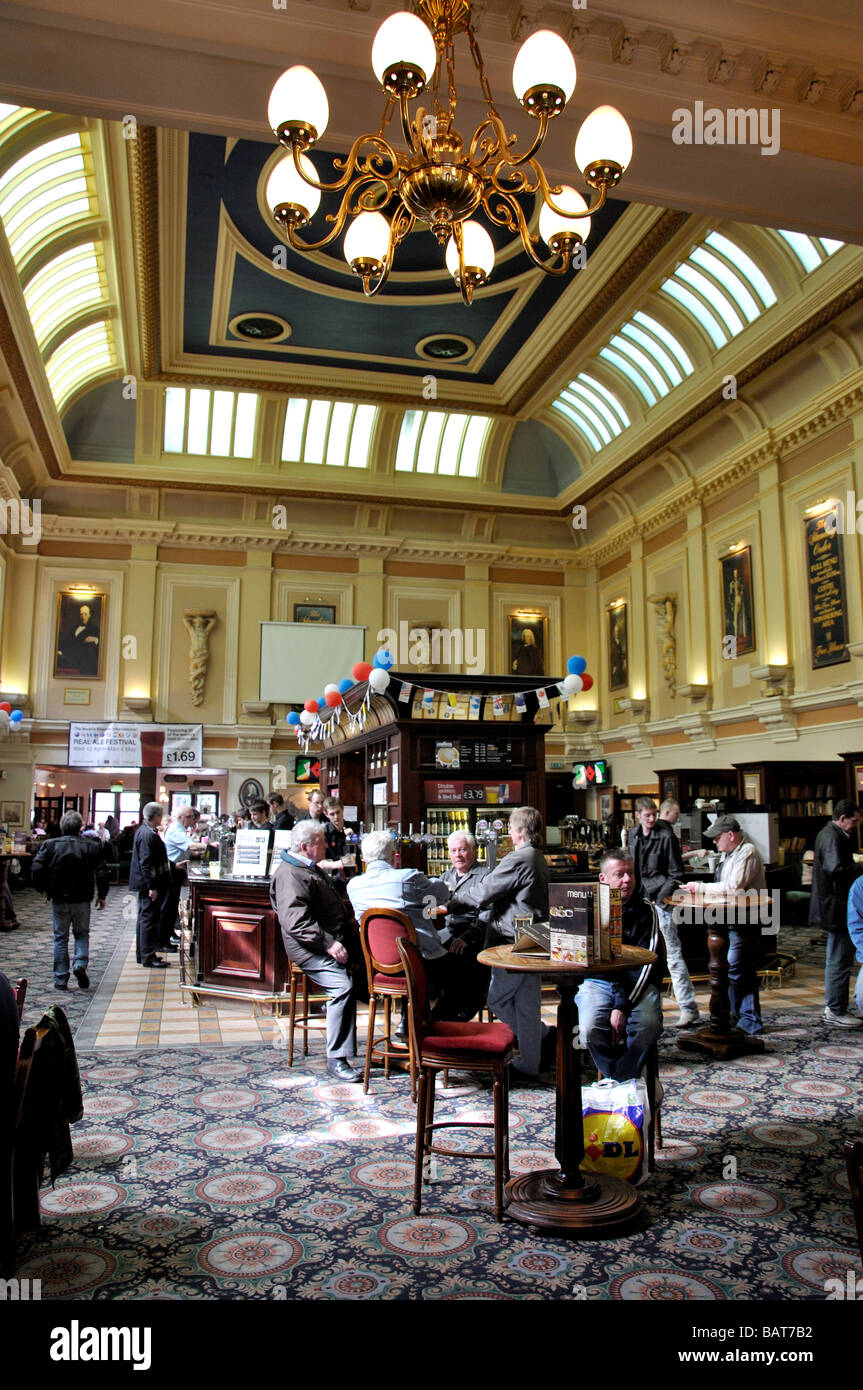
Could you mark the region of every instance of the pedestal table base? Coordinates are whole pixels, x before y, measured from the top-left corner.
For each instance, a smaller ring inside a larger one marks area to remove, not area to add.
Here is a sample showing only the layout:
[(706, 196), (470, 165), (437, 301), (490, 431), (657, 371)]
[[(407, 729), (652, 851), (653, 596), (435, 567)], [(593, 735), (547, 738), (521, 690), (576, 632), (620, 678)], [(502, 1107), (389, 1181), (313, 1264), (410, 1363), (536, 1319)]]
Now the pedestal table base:
[(511, 1179), (506, 1188), (509, 1204), (506, 1209), (506, 1216), (529, 1226), (545, 1230), (564, 1230), (568, 1236), (575, 1238), (611, 1237), (628, 1233), (641, 1221), (645, 1199), (627, 1181), (611, 1177), (585, 1174), (584, 1186), (570, 1189), (561, 1185), (559, 1169), (547, 1169), (524, 1174)]

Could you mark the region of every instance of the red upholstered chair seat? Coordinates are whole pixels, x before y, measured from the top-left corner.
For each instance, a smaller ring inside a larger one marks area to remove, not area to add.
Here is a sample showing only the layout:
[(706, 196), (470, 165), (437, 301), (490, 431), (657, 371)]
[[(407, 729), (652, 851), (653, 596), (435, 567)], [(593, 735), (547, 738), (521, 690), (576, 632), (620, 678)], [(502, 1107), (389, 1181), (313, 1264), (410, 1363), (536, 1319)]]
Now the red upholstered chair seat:
[(390, 975), (375, 973), (372, 982), (374, 990), (394, 993), (402, 996), (406, 996), (406, 987), (403, 975)]
[(440, 1054), (468, 1053), (474, 1056), (484, 1055), (491, 1056), (503, 1055), (514, 1046), (514, 1034), (507, 1025), (499, 1021), (489, 1024), (476, 1021), (462, 1022), (455, 1021), (449, 1022), (441, 1021), (430, 1024), (430, 1031), (422, 1038), (422, 1051)]

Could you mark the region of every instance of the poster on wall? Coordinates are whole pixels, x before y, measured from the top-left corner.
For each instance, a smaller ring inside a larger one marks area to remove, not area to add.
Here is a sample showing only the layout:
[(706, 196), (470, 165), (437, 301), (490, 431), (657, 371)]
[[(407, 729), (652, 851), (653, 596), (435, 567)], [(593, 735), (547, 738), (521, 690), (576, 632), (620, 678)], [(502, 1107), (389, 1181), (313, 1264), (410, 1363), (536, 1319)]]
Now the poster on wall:
[(121, 722), (71, 722), (69, 728), (68, 767), (96, 768), (106, 766), (121, 768), (162, 767), (199, 768), (203, 766), (203, 725), (142, 724)]
[(71, 591), (59, 591), (55, 636), (54, 679), (101, 679), (103, 668), (103, 646), (102, 635), (106, 621), (107, 597), (105, 593), (83, 593)]
[(626, 688), (629, 682), (628, 667), (628, 636), (627, 603), (619, 602), (607, 608), (608, 624), (609, 684), (610, 691)]
[(721, 583), (724, 626), (723, 631), (723, 653), (726, 653), (726, 641), (728, 646), (727, 658), (731, 659), (755, 651), (756, 643), (755, 638), (751, 554), (751, 547), (746, 546), (720, 558)]
[(836, 509), (824, 514), (806, 519), (807, 572), (810, 621), (812, 669), (816, 669), (850, 661), (848, 646), (848, 622), (842, 544)]

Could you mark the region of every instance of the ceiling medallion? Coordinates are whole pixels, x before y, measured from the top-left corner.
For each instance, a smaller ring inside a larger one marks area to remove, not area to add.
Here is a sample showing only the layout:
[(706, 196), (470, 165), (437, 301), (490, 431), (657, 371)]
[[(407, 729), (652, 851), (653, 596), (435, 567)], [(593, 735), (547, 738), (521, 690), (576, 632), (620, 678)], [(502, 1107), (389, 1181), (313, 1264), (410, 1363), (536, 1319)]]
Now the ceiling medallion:
[[(319, 78), (305, 66), (292, 66), (276, 81), (267, 110), (273, 132), (289, 152), (277, 162), (267, 182), (266, 201), (295, 251), (319, 250), (345, 229), (344, 255), (369, 297), (381, 289), (389, 274), (397, 247), (420, 221), (446, 249), (445, 261), (467, 304), (494, 267), (494, 246), (486, 228), (471, 215), (481, 210), (491, 222), (520, 235), (524, 249), (535, 265), (551, 274), (565, 275), (590, 229), (590, 216), (601, 208), (631, 160), (632, 140), (626, 120), (611, 106), (597, 107), (581, 125), (574, 147), (575, 161), (595, 196), (590, 207), (575, 187), (551, 185), (537, 157), (552, 119), (563, 111), (576, 85), (576, 68), (570, 49), (561, 37), (547, 29), (534, 32), (519, 49), (513, 69), (513, 87), (524, 111), (539, 123), (533, 141), (522, 151), (497, 113), (472, 24), (469, 0), (417, 0), (415, 13), (397, 12), (382, 23), (372, 46), (372, 67), (387, 99), (379, 130), (358, 136), (346, 158), (334, 160), (341, 177), (331, 184), (321, 183), (308, 151), (324, 135), (329, 117), (327, 97)], [(467, 142), (456, 128), (455, 37), (464, 32), (488, 112)], [(296, 234), (317, 212), (322, 192), (342, 192), (339, 209), (325, 218), (333, 226), (319, 242), (307, 242)], [(521, 199), (541, 198), (538, 237), (530, 232)], [(398, 149), (384, 134), (397, 112), (406, 149)], [(410, 111), (409, 103), (427, 90), (430, 105)], [(552, 255), (547, 261), (537, 248), (540, 238)]]
[(273, 342), (286, 339), (291, 333), (291, 327), (286, 320), (269, 312), (245, 313), (233, 317), (228, 326), (230, 333), (254, 342)]
[(422, 339), (414, 346), (417, 355), (427, 360), (442, 362), (464, 361), (474, 353), (475, 345), (471, 340), (459, 334), (435, 334)]

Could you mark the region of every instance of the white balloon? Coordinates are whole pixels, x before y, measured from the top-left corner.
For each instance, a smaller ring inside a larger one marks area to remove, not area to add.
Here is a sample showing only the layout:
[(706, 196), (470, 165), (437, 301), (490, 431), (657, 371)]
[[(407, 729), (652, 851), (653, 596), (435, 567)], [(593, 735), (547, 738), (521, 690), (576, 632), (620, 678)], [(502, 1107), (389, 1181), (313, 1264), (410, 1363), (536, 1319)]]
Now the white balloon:
[(378, 693), (384, 692), (391, 681), (387, 672), (380, 668), (374, 668), (371, 672), (368, 679), (369, 686)]
[(565, 678), (561, 684), (561, 688), (564, 694), (568, 696), (576, 694), (580, 692), (583, 686), (582, 680), (580, 676), (569, 674)]
[(307, 728), (311, 726), (314, 723), (317, 716), (308, 711), (304, 710), (300, 713), (300, 721), (303, 726)]
[(325, 695), (332, 693), (338, 693), (338, 684), (330, 683), (324, 686), (323, 693)]

